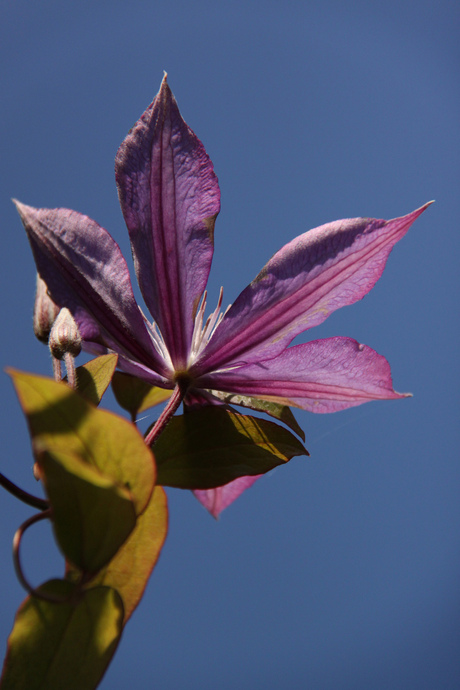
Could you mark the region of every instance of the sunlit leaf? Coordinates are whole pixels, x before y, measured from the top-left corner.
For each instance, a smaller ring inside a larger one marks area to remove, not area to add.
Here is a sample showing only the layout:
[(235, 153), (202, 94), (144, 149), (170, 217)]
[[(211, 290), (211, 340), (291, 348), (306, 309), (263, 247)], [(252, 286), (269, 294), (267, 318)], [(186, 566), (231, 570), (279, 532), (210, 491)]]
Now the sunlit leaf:
[(77, 388), (78, 392), (92, 403), (97, 406), (110, 383), (116, 367), (118, 359), (118, 354), (106, 354), (98, 357), (80, 366), (76, 369), (77, 381)]
[(263, 412), (277, 419), (285, 424), (305, 441), (305, 435), (291, 410), (288, 406), (258, 398), (212, 390), (212, 394), (227, 404), (242, 406), (259, 412)]
[(250, 476), (262, 474), (298, 455), (309, 455), (303, 445), (290, 431), (270, 421), (239, 414), (225, 408), (209, 406), (192, 410), (181, 416), (174, 417), (154, 445), (158, 473), (157, 480), (158, 484), (190, 489), (208, 489), (223, 485), (240, 476)]
[(141, 435), (132, 423), (110, 412), (98, 409), (65, 384), (51, 379), (9, 369), (23, 410), (26, 415), (35, 447), (39, 452), (45, 449), (58, 450), (74, 453), (99, 469), (102, 473), (111, 477), (118, 484), (129, 488), (138, 514), (144, 510), (149, 500), (155, 480), (155, 465), (151, 451), (147, 448)]
[(91, 690), (96, 688), (114, 653), (121, 635), (123, 618), (123, 604), (117, 592), (109, 587), (99, 587), (78, 593), (70, 582), (59, 580), (51, 580), (40, 587), (39, 591), (55, 598), (76, 597), (65, 603), (54, 603), (30, 596), (24, 601), (17, 614), (13, 629), (8, 641), (8, 650), (0, 686), (1, 690)]
[(99, 584), (114, 587), (119, 593), (123, 601), (125, 613), (124, 624), (129, 618), (141, 599), (150, 575), (157, 561), (166, 537), (168, 526), (168, 514), (166, 493), (162, 487), (156, 486), (146, 510), (142, 515), (138, 517), (136, 526), (132, 533), (113, 559), (91, 581), (88, 586)]
[(39, 455), (38, 461), (47, 494), (51, 504), (53, 525), (58, 543), (67, 559), (86, 573), (96, 573), (109, 562), (135, 527), (136, 517), (134, 506), (128, 491), (117, 484), (94, 467), (83, 461), (73, 454), (56, 450), (52, 452), (45, 451)]
[(153, 386), (138, 378), (122, 372), (116, 372), (113, 377), (112, 382), (112, 388), (117, 401), (121, 407), (129, 412), (134, 419), (138, 413), (143, 411), (168, 400), (172, 393), (171, 390), (164, 389)]

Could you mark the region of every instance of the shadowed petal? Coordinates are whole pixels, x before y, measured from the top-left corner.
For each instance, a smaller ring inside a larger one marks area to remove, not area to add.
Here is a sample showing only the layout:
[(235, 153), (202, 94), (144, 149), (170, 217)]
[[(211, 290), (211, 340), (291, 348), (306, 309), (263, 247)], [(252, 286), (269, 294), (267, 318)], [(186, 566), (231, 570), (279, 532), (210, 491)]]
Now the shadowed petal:
[(106, 230), (84, 215), (65, 209), (37, 209), (15, 202), (30, 241), (38, 271), (45, 282), (54, 301), (61, 307), (68, 307), (77, 322), (83, 340), (87, 341), (90, 349), (93, 342), (97, 351), (102, 345), (140, 361), (160, 374), (166, 375), (168, 371), (165, 364), (155, 350), (134, 297), (127, 266), (118, 246)]
[(202, 504), (215, 518), (234, 501), (262, 475), (255, 476), (246, 476), (240, 477), (221, 487), (205, 490), (193, 490), (195, 496)]
[(220, 208), (220, 192), (212, 164), (202, 144), (183, 120), (165, 78), (157, 96), (130, 132), (120, 147), (116, 159), (116, 176), (121, 206), (130, 235), (137, 277), (145, 301), (161, 331), (176, 368), (185, 367), (193, 330), (193, 321), (199, 300), (206, 284), (212, 259), (214, 223)]
[(406, 397), (411, 394), (399, 394), (393, 390), (390, 367), (386, 359), (369, 347), (347, 337), (335, 337), (310, 342), (289, 348), (275, 358), (229, 371), (209, 375), (200, 379), (200, 385), (206, 386), (210, 385), (221, 390), (258, 397), (287, 405), (292, 405), (315, 413), (330, 413), (374, 400), (395, 399)]
[(276, 253), (255, 279), (239, 296), (217, 329), (196, 367), (197, 371), (218, 369), (229, 363), (251, 363), (274, 357), (282, 351), (296, 335), (321, 323), (336, 309), (351, 304), (365, 296), (381, 276), (388, 256), (395, 243), (401, 239), (418, 216), (427, 208), (427, 204), (421, 208), (406, 216), (388, 221), (371, 219), (348, 219), (326, 224), (299, 236)]

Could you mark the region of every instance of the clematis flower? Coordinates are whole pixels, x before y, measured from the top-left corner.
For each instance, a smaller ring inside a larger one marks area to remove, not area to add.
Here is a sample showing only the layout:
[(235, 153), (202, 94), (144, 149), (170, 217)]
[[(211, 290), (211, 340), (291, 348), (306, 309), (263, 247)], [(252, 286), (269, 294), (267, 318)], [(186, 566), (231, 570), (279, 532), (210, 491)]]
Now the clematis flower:
[[(220, 404), (231, 393), (251, 408), (260, 399), (319, 413), (333, 412), (374, 400), (405, 398), (405, 394), (394, 392), (388, 361), (372, 349), (347, 337), (333, 337), (290, 347), (291, 341), (299, 334), (323, 322), (334, 310), (363, 298), (380, 278), (390, 251), (429, 204), (403, 217), (387, 221), (364, 218), (337, 220), (304, 233), (278, 251), (223, 315), (221, 290), (216, 310), (205, 320), (207, 282), (212, 258), (215, 219), (220, 209), (220, 192), (213, 166), (200, 141), (183, 120), (165, 77), (159, 92), (118, 149), (115, 166), (120, 203), (129, 233), (137, 279), (152, 321), (143, 314), (134, 297), (127, 265), (119, 247), (106, 230), (85, 215), (66, 209), (37, 209), (16, 203), (30, 241), (37, 268), (55, 304), (69, 309), (78, 325), (84, 349), (92, 353), (117, 352), (121, 369), (157, 386), (173, 390), (174, 411), (183, 399), (194, 404)], [(216, 515), (257, 478), (243, 477), (219, 489), (195, 491), (198, 499)]]

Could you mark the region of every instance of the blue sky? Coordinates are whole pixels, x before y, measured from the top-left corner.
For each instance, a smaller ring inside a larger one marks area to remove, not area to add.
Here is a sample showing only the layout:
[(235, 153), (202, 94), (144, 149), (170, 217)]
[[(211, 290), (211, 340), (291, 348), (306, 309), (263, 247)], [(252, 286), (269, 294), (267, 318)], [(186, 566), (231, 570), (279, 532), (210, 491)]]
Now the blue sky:
[[(388, 357), (396, 390), (414, 392), (411, 399), (370, 404), (332, 415), (295, 414), (305, 431), (311, 459), (300, 458), (262, 478), (215, 522), (187, 492), (170, 491), (170, 534), (143, 601), (127, 627), (120, 648), (100, 688), (117, 690), (125, 687), (200, 690), (266, 689), (363, 690), (456, 688), (460, 686), (460, 539), (458, 387), (459, 230), (454, 200), (458, 199), (460, 89), (458, 83), (460, 11), (457, 1), (309, 2), (298, 0), (246, 2), (161, 1), (41, 2), (2, 0), (0, 7), (0, 58), (2, 67), (1, 206), (3, 248), (1, 259), (1, 364), (44, 374), (52, 373), (46, 349), (34, 340), (31, 325), (35, 270), (28, 244), (10, 197), (35, 206), (65, 206), (88, 214), (111, 232), (129, 259), (130, 250), (113, 179), (113, 160), (119, 144), (156, 93), (165, 69), (184, 117), (203, 142), (214, 163), (222, 191), (222, 210), (216, 225), (214, 262), (210, 281), (211, 303), (224, 284), (224, 302), (231, 302), (279, 247), (307, 229), (338, 218), (361, 216), (390, 218), (405, 214), (433, 198), (435, 202), (392, 253), (382, 279), (363, 301), (337, 312), (302, 340), (339, 335), (352, 336)], [(29, 491), (36, 492), (28, 435), (9, 379), (1, 376), (1, 471)], [(1, 647), (5, 642), (24, 594), (14, 575), (10, 555), (13, 532), (32, 512), (4, 492), (0, 496)], [(46, 526), (40, 523), (24, 540), (25, 570), (34, 584), (62, 573), (61, 561)]]

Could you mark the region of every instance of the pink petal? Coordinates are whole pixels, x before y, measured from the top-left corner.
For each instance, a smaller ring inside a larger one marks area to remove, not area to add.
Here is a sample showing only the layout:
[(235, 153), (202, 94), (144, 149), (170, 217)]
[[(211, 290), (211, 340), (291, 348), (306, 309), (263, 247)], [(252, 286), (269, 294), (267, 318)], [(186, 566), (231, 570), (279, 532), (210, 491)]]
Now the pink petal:
[(410, 396), (393, 391), (390, 367), (386, 359), (370, 348), (346, 337), (335, 337), (315, 341), (289, 348), (275, 358), (229, 371), (212, 374), (201, 379), (200, 385), (225, 391), (266, 399), (318, 413), (329, 413), (355, 406), (374, 400), (396, 399)]
[(234, 501), (262, 475), (248, 476), (240, 477), (221, 487), (207, 490), (193, 490), (195, 496), (202, 504), (215, 518)]
[(66, 209), (37, 209), (15, 202), (30, 241), (38, 271), (47, 285), (53, 300), (61, 307), (67, 306), (75, 317), (83, 339), (91, 350), (91, 342), (96, 350), (106, 346), (128, 357), (142, 361), (144, 365), (152, 368), (151, 376), (159, 382), (163, 379), (157, 374), (167, 374), (166, 366), (154, 348), (133, 293), (128, 268), (119, 247), (106, 230), (86, 216)]
[(214, 223), (220, 208), (220, 192), (212, 164), (202, 144), (183, 120), (165, 77), (157, 96), (130, 132), (120, 147), (116, 157), (116, 176), (121, 206), (130, 235), (137, 277), (145, 301), (161, 331), (176, 368), (185, 367), (193, 329), (193, 321), (199, 299), (206, 285), (212, 260)]
[(280, 353), (296, 335), (321, 323), (336, 309), (353, 303), (365, 296), (381, 276), (388, 256), (395, 243), (401, 239), (418, 216), (427, 208), (428, 204), (406, 216), (388, 221), (371, 219), (353, 219), (337, 221), (314, 229), (295, 239), (276, 253), (255, 279), (239, 296), (216, 331), (196, 367), (198, 371), (211, 371), (235, 363), (252, 363), (273, 357)]

